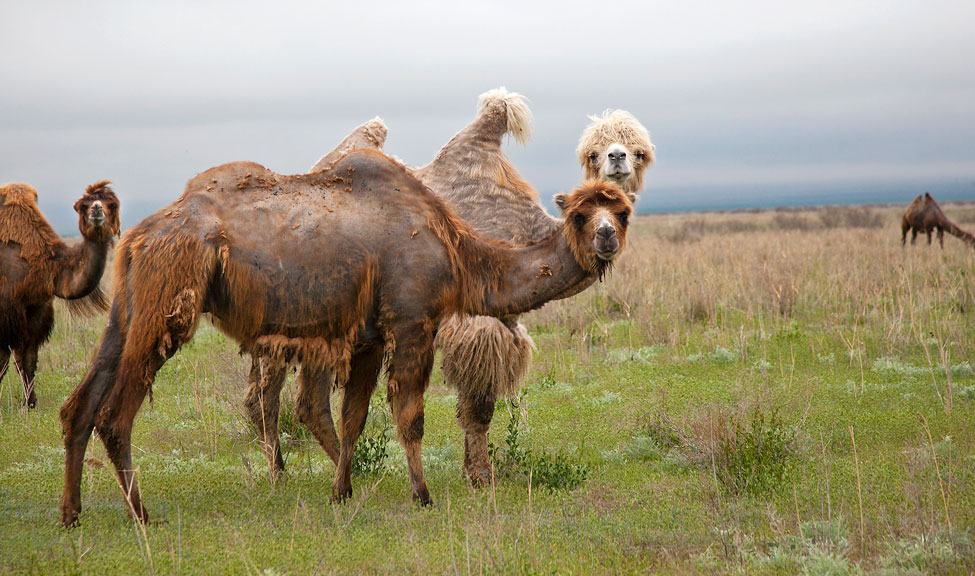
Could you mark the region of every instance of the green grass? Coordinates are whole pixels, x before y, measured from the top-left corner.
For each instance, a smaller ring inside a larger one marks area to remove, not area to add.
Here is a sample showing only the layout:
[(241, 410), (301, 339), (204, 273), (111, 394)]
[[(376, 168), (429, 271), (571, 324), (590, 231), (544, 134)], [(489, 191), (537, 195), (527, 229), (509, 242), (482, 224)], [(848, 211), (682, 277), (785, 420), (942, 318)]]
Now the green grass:
[[(248, 363), (232, 342), (208, 325), (156, 377), (153, 404), (146, 403), (135, 423), (133, 457), (153, 523), (144, 532), (126, 516), (120, 489), (98, 439), (91, 442), (82, 483), (82, 527), (67, 532), (57, 526), (64, 465), (57, 410), (83, 376), (105, 319), (69, 322), (62, 312), (50, 344), (42, 350), (36, 411), (22, 410), (19, 382), (9, 375), (0, 386), (0, 573), (140, 574), (481, 573), (739, 573), (743, 574), (970, 573), (975, 567), (975, 395), (975, 373), (965, 352), (975, 349), (975, 310), (950, 308), (952, 294), (909, 305), (937, 320), (921, 339), (892, 332), (893, 315), (858, 313), (811, 304), (808, 288), (794, 310), (718, 302), (712, 315), (687, 314), (664, 301), (651, 308), (624, 294), (625, 307), (614, 294), (637, 273), (624, 268), (606, 283), (553, 310), (525, 319), (538, 348), (526, 392), (517, 404), (498, 403), (490, 440), (502, 449), (514, 421), (521, 455), (544, 456), (584, 471), (580, 479), (543, 489), (523, 473), (499, 474), (495, 487), (474, 491), (461, 476), (464, 438), (454, 419), (456, 398), (437, 371), (427, 395), (423, 462), (435, 507), (422, 510), (411, 503), (404, 454), (391, 432), (385, 459), (355, 475), (353, 500), (343, 505), (329, 504), (334, 468), (316, 442), (290, 417), (284, 447), (287, 472), (274, 486), (269, 482), (265, 460), (244, 414), (243, 399)], [(947, 276), (971, 274), (971, 261), (939, 263)], [(891, 310), (907, 301), (892, 290), (880, 307)], [(382, 420), (370, 421), (367, 431), (374, 440), (384, 431)], [(294, 385), (285, 387), (283, 410), (293, 407)], [(386, 393), (381, 383), (372, 411), (376, 415)], [(672, 332), (646, 328), (669, 318)], [(747, 475), (761, 474), (760, 482), (736, 485)]]

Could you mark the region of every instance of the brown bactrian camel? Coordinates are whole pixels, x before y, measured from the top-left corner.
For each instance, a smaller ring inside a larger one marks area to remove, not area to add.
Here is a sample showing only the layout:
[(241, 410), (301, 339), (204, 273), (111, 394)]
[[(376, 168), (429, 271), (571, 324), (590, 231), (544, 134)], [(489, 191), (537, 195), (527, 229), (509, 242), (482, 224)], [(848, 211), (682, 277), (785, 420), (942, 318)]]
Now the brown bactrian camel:
[(254, 163), (239, 162), (216, 167), (193, 178), (178, 201), (150, 216), (124, 235), (115, 259), (114, 298), (102, 340), (88, 374), (61, 409), (66, 456), (62, 524), (73, 525), (81, 511), (80, 486), (84, 454), (92, 429), (97, 429), (122, 486), (131, 515), (147, 521), (131, 462), (131, 425), (159, 369), (193, 334), (201, 314), (209, 313), (218, 328), (242, 344), (242, 349), (276, 364), (291, 356), (305, 368), (331, 369), (344, 389), (341, 444), (332, 498), (341, 501), (351, 494), (351, 459), (383, 361), (387, 357), (388, 399), (406, 455), (413, 498), (423, 504), (431, 503), (422, 468), (423, 396), (432, 368), (437, 327), (445, 316), (460, 313), (505, 317), (538, 308), (550, 300), (573, 294), (607, 272), (624, 247), (631, 202), (616, 185), (588, 181), (560, 200), (565, 221), (540, 242), (518, 248), (481, 237), (399, 163), (377, 152), (358, 150), (337, 161), (330, 170), (295, 176), (281, 176)]
[[(503, 138), (507, 133), (523, 144), (530, 138), (532, 125), (531, 111), (521, 96), (501, 88), (480, 95), (477, 118), (446, 144), (431, 164), (414, 172), (423, 182), (444, 199), (481, 234), (518, 244), (540, 241), (561, 223), (547, 214), (540, 204), (537, 191), (517, 173), (502, 151)], [(462, 315), (448, 318), (439, 328), (437, 344), (443, 351), (442, 367), (446, 382), (458, 390), (457, 417), (465, 435), (464, 473), (474, 485), (482, 485), (491, 478), (487, 434), (498, 397), (517, 395), (530, 364), (533, 342), (515, 315), (501, 319)], [(592, 117), (578, 144), (577, 155), (587, 177), (618, 183), (634, 202), (646, 171), (654, 162), (654, 148), (646, 129), (628, 112), (616, 110)], [(266, 366), (263, 373), (254, 359), (247, 398), (249, 412), (267, 456), (272, 477), (284, 468), (277, 435), (278, 397), (286, 374), (281, 366)], [(298, 415), (307, 424), (333, 461), (337, 461), (338, 443), (328, 404), (312, 404), (304, 393), (310, 385), (303, 370), (299, 378)], [(325, 155), (311, 168), (312, 172), (329, 167), (339, 152), (355, 148), (382, 149), (387, 131), (378, 117), (358, 127), (333, 151)], [(327, 373), (318, 386), (331, 387)]]
[(57, 235), (37, 207), (37, 191), (30, 185), (17, 183), (0, 186), (0, 381), (7, 371), (11, 350), (21, 377), (27, 406), (33, 408), (38, 400), (33, 385), (39, 348), (49, 337), (54, 321), (53, 301), (55, 297), (66, 299), (70, 312), (86, 314), (99, 309), (107, 309), (107, 303), (99, 285), (109, 250), (120, 228), (118, 199), (108, 186), (109, 182), (103, 181), (89, 186), (83, 196), (73, 206), (79, 217), (79, 229), (84, 241), (70, 247)]
[[(257, 432), (260, 445), (268, 460), (269, 474), (273, 481), (284, 468), (278, 431), (280, 394), (285, 382), (288, 364), (296, 361), (292, 355), (278, 356), (278, 362), (272, 362), (270, 358), (253, 355), (245, 401), (247, 412)], [(324, 449), (333, 463), (338, 464), (339, 456), (339, 442), (334, 426), (329, 399), (335, 376), (326, 368), (305, 364), (299, 374), (297, 380), (296, 414)], [(348, 153), (357, 150), (370, 150), (381, 151), (387, 135), (386, 125), (377, 117), (358, 126), (334, 149), (322, 157), (310, 172), (316, 172), (329, 168)]]
[(918, 195), (905, 211), (902, 220), (902, 245), (905, 245), (908, 231), (912, 231), (911, 244), (914, 246), (918, 232), (926, 233), (929, 246), (932, 241), (932, 232), (936, 229), (940, 247), (944, 248), (943, 240), (945, 231), (961, 239), (971, 246), (975, 248), (975, 236), (961, 229), (945, 216), (940, 207), (930, 194), (926, 192), (922, 195)]

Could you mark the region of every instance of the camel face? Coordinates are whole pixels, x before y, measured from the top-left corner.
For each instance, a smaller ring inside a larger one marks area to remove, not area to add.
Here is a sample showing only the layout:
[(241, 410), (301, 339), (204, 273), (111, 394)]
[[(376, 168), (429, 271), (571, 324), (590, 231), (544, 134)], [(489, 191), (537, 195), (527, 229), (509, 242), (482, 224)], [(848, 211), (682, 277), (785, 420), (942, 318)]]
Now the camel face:
[(106, 240), (119, 234), (120, 228), (119, 201), (115, 194), (108, 187), (109, 182), (105, 181), (97, 183), (89, 187), (84, 196), (75, 203), (74, 208), (79, 215), (79, 228), (83, 236), (91, 240)]
[(631, 201), (621, 188), (609, 182), (592, 180), (586, 182), (570, 194), (559, 194), (554, 198), (566, 222), (565, 230), (576, 259), (583, 268), (592, 270), (602, 276), (625, 246), (627, 230), (632, 209)]
[(648, 131), (637, 119), (627, 112), (619, 110), (605, 112), (600, 116), (592, 116), (590, 125), (586, 128), (580, 140), (577, 150), (577, 156), (587, 179), (599, 179), (612, 182), (617, 185), (629, 196), (631, 201), (636, 201), (636, 192), (643, 187), (643, 178), (646, 171), (654, 162), (654, 154), (655, 146), (651, 143)]

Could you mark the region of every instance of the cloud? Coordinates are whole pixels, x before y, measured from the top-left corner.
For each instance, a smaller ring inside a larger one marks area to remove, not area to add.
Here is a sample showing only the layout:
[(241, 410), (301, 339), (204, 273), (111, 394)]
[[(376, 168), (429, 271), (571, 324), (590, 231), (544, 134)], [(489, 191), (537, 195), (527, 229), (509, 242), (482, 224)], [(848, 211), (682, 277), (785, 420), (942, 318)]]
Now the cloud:
[(192, 175), (225, 160), (251, 159), (283, 172), (301, 172), (356, 124), (379, 113), (391, 127), (387, 150), (420, 165), (473, 116), (478, 93), (502, 85), (528, 95), (536, 116), (536, 137), (527, 148), (507, 147), (518, 168), (544, 193), (566, 190), (580, 177), (572, 151), (588, 115), (613, 106), (630, 110), (647, 125), (658, 148), (658, 160), (641, 203), (652, 207), (654, 191), (693, 185), (708, 186), (896, 178), (967, 177), (975, 174), (975, 74), (968, 61), (975, 50), (975, 36), (969, 32), (975, 5), (949, 2), (815, 3), (748, 2), (723, 5), (695, 2), (542, 3), (463, 3), (180, 2), (168, 3), (8, 3), (0, 28), (0, 78), (0, 181), (27, 180), (39, 188), (42, 207), (53, 219), (94, 179), (114, 178), (124, 202), (127, 224), (175, 198)]

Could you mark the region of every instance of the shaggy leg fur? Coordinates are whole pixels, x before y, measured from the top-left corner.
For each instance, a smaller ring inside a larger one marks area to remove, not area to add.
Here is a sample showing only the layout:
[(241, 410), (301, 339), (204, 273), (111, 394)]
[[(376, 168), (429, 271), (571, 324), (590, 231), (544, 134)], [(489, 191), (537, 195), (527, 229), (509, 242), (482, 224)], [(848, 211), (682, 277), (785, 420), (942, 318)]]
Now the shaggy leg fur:
[(918, 230), (916, 228), (912, 230), (911, 243), (912, 247), (916, 242), (916, 238), (918, 234)]
[(497, 398), (516, 395), (530, 366), (532, 342), (524, 327), (512, 318), (504, 322), (490, 317), (453, 316), (441, 324), (437, 342), (443, 353), (442, 367), (446, 382), (458, 390), (457, 414), (458, 422), (465, 434), (464, 474), (476, 488), (490, 483), (491, 467), (488, 449), (488, 433)]
[(405, 449), (413, 500), (424, 506), (432, 504), (422, 468), (422, 440), (424, 429), (424, 393), (428, 384), (434, 358), (434, 329), (430, 321), (401, 332), (394, 332), (396, 348), (390, 363), (388, 397), (400, 441)]
[(352, 358), (349, 380), (344, 389), (341, 423), (341, 441), (335, 479), (333, 485), (332, 502), (341, 502), (352, 495), (351, 479), (351, 463), (357, 441), (364, 427), (371, 397), (376, 385), (383, 358), (383, 348), (377, 344), (357, 352)]
[(268, 461), (269, 473), (272, 483), (285, 468), (280, 448), (278, 429), (280, 402), (280, 393), (286, 378), (286, 371), (284, 366), (269, 365), (270, 363), (258, 358), (253, 358), (247, 394), (245, 401), (249, 416), (257, 431), (261, 448)]
[(318, 369), (303, 365), (298, 378), (298, 395), (296, 401), (296, 411), (300, 421), (312, 432), (316, 439), (326, 452), (333, 463), (337, 465), (339, 460), (339, 441), (334, 425), (331, 411), (330, 398), (334, 376), (327, 369)]
[(122, 351), (122, 340), (118, 322), (119, 318), (117, 301), (112, 308), (98, 352), (86, 377), (65, 403), (60, 411), (66, 456), (65, 475), (65, 486), (61, 504), (62, 516), (62, 524), (67, 527), (76, 524), (81, 510), (80, 485), (85, 451), (94, 426), (95, 416), (114, 385), (119, 358)]

